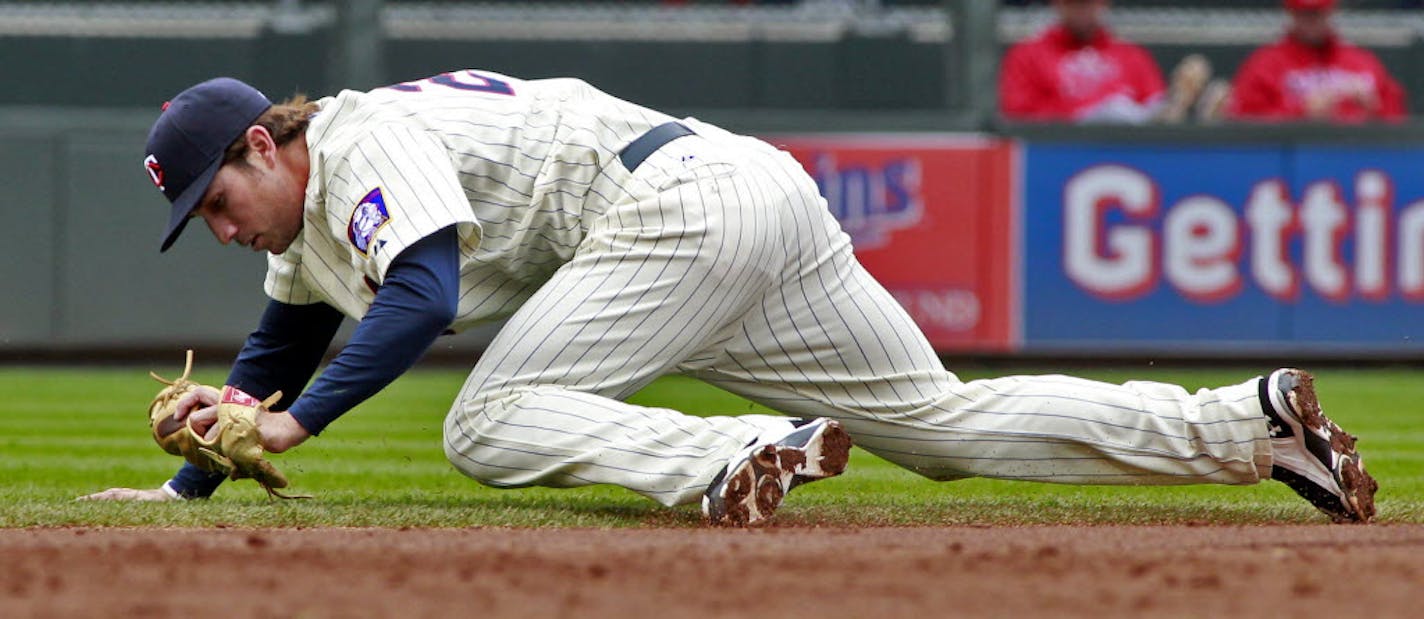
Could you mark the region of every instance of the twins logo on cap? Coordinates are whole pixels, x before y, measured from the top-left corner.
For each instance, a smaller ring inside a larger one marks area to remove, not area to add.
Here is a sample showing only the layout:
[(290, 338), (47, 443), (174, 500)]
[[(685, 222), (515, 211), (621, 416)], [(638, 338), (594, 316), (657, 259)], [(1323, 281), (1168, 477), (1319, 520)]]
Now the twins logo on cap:
[(154, 155), (150, 154), (144, 159), (144, 165), (154, 184), (161, 192), (165, 191), (164, 182), (164, 171)]

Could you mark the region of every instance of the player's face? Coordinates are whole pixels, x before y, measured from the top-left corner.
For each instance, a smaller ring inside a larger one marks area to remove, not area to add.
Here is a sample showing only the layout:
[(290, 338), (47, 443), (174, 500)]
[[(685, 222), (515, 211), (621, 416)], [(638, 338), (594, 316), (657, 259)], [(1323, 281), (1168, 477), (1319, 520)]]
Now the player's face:
[(258, 148), (247, 159), (247, 165), (237, 162), (222, 165), (193, 215), (203, 219), (217, 240), (225, 245), (234, 241), (253, 250), (280, 254), (286, 251), (301, 230), (305, 188), (305, 172), (293, 169), (280, 155), (266, 158)]

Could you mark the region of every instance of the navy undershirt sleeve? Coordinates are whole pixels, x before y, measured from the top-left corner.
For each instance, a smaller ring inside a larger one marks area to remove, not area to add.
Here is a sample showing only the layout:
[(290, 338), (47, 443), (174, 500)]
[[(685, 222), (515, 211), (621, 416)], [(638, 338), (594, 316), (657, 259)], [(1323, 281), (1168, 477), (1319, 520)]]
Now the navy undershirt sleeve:
[[(459, 243), (456, 228), (452, 225), (415, 242), (394, 259), (368, 311), (357, 326), (349, 342), (308, 390), (292, 400), (310, 377), (340, 323), (340, 314), (326, 305), (296, 306), (284, 305), (276, 311), (270, 305), (258, 330), (248, 339), (227, 381), (260, 399), (281, 388), (285, 395), (275, 410), (286, 409), (306, 431), (318, 435), (330, 422), (373, 395), (411, 367), (453, 320), (458, 304)], [(186, 464), (169, 484), (184, 498), (209, 497), (223, 479)], [(286, 320), (290, 308), (301, 308), (300, 329), (288, 330)], [(316, 306), (326, 310), (306, 310)]]
[(423, 238), (405, 249), (394, 259), (369, 309), (356, 328), (349, 342), (306, 392), (287, 410), (301, 426), (313, 435), (318, 434), (335, 419), (379, 391), (414, 365), (439, 335), (446, 331), (456, 315), (458, 299), (459, 245), (456, 227), (450, 226)]
[[(282, 400), (275, 405), (277, 410), (282, 410), (293, 402), (314, 373), (343, 319), (338, 311), (326, 304), (294, 305), (271, 301), (264, 313), (257, 329), (248, 337), (231, 370), (225, 384), (232, 385), (260, 399), (264, 399), (280, 389), (284, 394)], [(184, 498), (201, 498), (210, 496), (225, 479), (225, 475), (209, 473), (186, 463), (170, 482), (171, 488)]]
[(314, 374), (344, 317), (337, 310), (323, 303), (308, 305), (292, 305), (271, 301), (258, 329), (249, 337), (228, 376), (226, 383), (260, 399), (264, 399), (280, 389), (284, 395), (274, 406), (274, 410), (284, 410), (292, 404)]

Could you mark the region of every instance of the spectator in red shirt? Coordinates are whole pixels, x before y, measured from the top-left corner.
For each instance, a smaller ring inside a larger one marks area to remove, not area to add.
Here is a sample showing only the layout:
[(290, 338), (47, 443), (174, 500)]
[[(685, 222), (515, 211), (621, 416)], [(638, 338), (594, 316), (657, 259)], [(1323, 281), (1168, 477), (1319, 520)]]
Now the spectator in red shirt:
[[(1001, 70), (999, 89), (1000, 112), (1007, 119), (1018, 121), (1050, 121), (1143, 123), (1160, 118), (1170, 102), (1161, 72), (1153, 59), (1142, 47), (1115, 37), (1104, 22), (1109, 0), (1052, 0), (1058, 19), (1056, 24), (1033, 38), (1018, 43), (1008, 51)], [(1191, 75), (1193, 79), (1205, 84), (1205, 76)]]
[(1346, 123), (1356, 123), (1377, 120), (1401, 121), (1406, 114), (1403, 89), (1387, 72), (1374, 54), (1344, 41), (1332, 24), (1335, 0), (1284, 0), (1289, 19), (1286, 34), (1276, 43), (1260, 48), (1249, 57), (1235, 76), (1227, 116), (1238, 119), (1278, 121), (1299, 120), (1324, 120)]

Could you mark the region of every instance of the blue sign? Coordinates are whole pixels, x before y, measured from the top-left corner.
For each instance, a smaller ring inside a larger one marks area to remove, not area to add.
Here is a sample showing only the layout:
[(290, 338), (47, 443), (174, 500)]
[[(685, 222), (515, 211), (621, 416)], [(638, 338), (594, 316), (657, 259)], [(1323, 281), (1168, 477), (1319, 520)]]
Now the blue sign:
[(1077, 144), (1026, 144), (1023, 193), (1024, 287), (1023, 339), (1027, 350), (1183, 350), (1236, 352), (1298, 350), (1357, 351), (1424, 349), (1424, 191), (1424, 149), (1254, 146), (1137, 146)]

